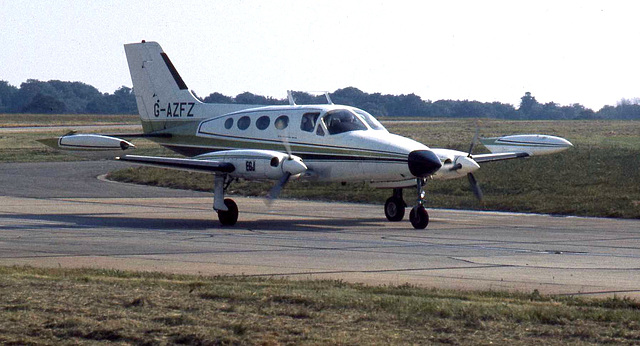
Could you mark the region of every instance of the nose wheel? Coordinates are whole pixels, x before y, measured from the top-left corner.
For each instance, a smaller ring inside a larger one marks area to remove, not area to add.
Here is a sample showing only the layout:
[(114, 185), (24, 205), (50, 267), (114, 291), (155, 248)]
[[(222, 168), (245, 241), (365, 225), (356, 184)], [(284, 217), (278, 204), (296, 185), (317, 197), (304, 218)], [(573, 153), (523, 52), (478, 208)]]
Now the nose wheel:
[(426, 179), (422, 178), (417, 178), (417, 191), (418, 197), (416, 206), (413, 207), (410, 213), (410, 221), (412, 225), (415, 229), (425, 229), (429, 222), (429, 216), (427, 211), (424, 206), (425, 202), (425, 194), (424, 187), (426, 184)]
[(413, 207), (410, 213), (410, 221), (415, 229), (425, 229), (429, 222), (429, 216), (427, 211), (425, 207), (421, 205)]

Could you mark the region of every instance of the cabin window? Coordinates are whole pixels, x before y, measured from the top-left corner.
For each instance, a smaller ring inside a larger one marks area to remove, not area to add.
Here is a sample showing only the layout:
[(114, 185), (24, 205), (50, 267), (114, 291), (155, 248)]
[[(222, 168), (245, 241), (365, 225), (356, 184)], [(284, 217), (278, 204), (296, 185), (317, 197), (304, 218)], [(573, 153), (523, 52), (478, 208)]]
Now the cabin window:
[(251, 122), (251, 121), (250, 117), (246, 116), (242, 116), (237, 122), (237, 125), (240, 130), (245, 130), (250, 126)]
[(232, 128), (234, 122), (233, 118), (229, 118), (225, 121), (224, 126), (227, 129), (231, 129), (231, 126)]
[(323, 120), (327, 128), (330, 135), (333, 135), (351, 131), (362, 130), (367, 130), (367, 128), (361, 120), (353, 113), (347, 110), (335, 110), (327, 113), (323, 118)]
[(267, 116), (262, 116), (258, 118), (256, 122), (256, 127), (261, 130), (265, 130), (270, 124), (270, 118)]
[(289, 119), (289, 117), (285, 115), (281, 115), (275, 120), (274, 125), (278, 130), (282, 130), (288, 127)]
[(384, 127), (377, 119), (367, 112), (359, 109), (354, 109), (354, 112), (361, 116), (369, 126), (370, 127), (374, 130), (387, 130)]
[(307, 113), (303, 114), (301, 121), (301, 127), (300, 125), (301, 130), (308, 132), (313, 132), (314, 129), (318, 118), (320, 114), (321, 113), (317, 112), (315, 113)]

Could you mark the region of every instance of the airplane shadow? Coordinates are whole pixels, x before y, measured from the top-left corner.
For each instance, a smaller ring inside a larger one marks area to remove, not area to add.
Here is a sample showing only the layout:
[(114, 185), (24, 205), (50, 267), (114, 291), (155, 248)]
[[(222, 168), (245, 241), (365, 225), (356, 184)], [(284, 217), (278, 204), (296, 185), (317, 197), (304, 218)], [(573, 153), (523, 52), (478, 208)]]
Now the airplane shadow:
[[(342, 231), (347, 228), (356, 227), (367, 227), (369, 230), (379, 228), (385, 220), (381, 219), (352, 218), (346, 219), (333, 218), (296, 220), (296, 219), (283, 219), (255, 220), (247, 221), (239, 220), (235, 226), (222, 226), (214, 216), (209, 220), (154, 218), (142, 218), (120, 217), (108, 214), (5, 214), (0, 216), (3, 225), (0, 225), (0, 230), (67, 229), (75, 229), (94, 228), (101, 229), (116, 228), (145, 230), (172, 231), (203, 230), (246, 229), (254, 231), (286, 231), (333, 232)], [(10, 220), (31, 220), (35, 223), (14, 222)]]

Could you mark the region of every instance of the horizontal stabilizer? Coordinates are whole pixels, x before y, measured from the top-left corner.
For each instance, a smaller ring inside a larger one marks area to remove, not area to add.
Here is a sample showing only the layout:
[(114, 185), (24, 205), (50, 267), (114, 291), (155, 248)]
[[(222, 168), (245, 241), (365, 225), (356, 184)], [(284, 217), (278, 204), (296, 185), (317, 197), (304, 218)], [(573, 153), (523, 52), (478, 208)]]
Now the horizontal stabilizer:
[(105, 134), (105, 136), (108, 136), (122, 138), (171, 138), (173, 135), (170, 133), (160, 133), (154, 132), (152, 133), (125, 133), (109, 134)]

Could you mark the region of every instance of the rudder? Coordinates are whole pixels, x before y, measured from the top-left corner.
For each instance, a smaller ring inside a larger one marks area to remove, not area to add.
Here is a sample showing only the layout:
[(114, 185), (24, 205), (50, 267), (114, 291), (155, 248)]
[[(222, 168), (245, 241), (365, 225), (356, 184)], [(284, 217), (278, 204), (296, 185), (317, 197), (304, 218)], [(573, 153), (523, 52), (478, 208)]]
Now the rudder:
[(193, 108), (202, 103), (189, 90), (166, 54), (157, 42), (147, 42), (143, 41), (139, 43), (133, 43), (124, 45), (139, 113), (143, 124), (144, 132), (151, 132), (165, 129), (169, 118), (179, 118), (194, 117)]

